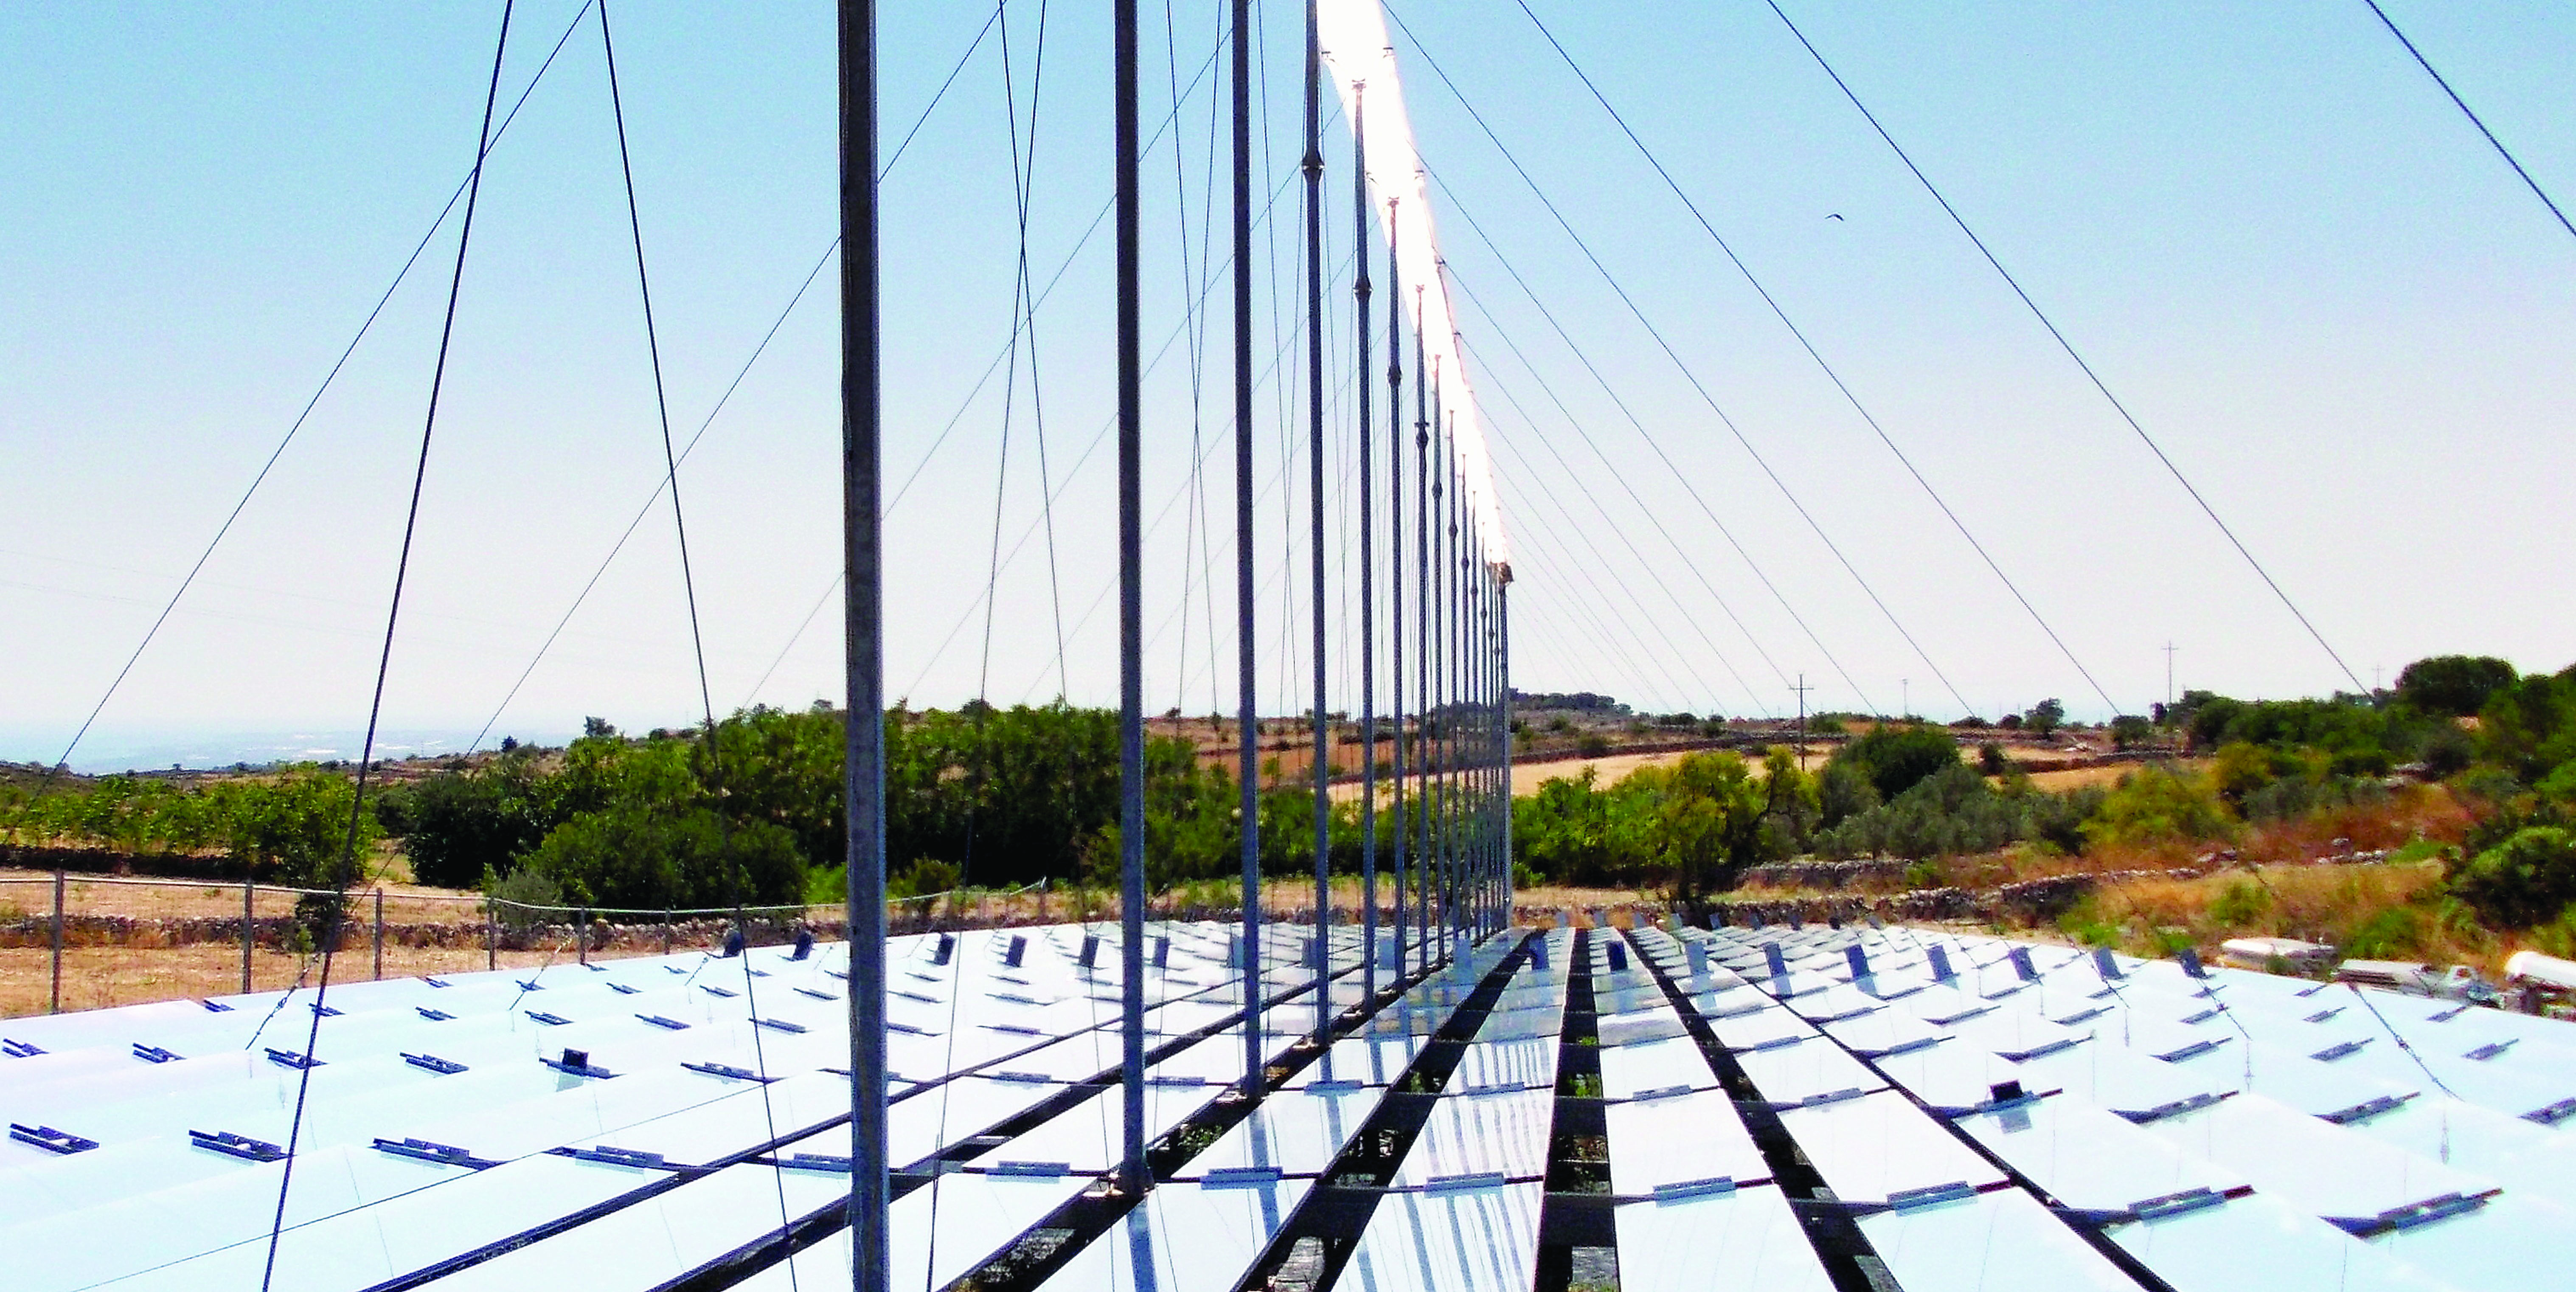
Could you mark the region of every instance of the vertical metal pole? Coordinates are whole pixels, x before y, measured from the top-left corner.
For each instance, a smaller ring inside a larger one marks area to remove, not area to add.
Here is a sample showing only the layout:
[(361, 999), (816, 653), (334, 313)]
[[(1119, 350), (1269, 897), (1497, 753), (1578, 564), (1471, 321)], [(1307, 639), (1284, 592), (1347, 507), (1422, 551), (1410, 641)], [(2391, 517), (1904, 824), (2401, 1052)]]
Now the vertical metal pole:
[(1395, 198), (1389, 198), (1385, 226), (1390, 244), (1388, 275), (1390, 280), (1387, 322), (1388, 371), (1389, 587), (1391, 696), (1393, 720), (1391, 845), (1395, 879), (1392, 927), (1396, 953), (1394, 967), (1400, 977), (1405, 970), (1407, 853), (1404, 651), (1402, 508), (1402, 407), (1401, 290), (1397, 236), (1399, 207)]
[[(1476, 931), (1485, 935), (1494, 930), (1494, 851), (1486, 846), (1486, 821), (1490, 818), (1488, 793), (1493, 784), (1485, 776), (1493, 724), (1486, 717), (1484, 689), (1484, 546), (1473, 525), (1473, 508), (1462, 508), (1472, 516), (1460, 545), (1466, 550), (1466, 687), (1475, 718), (1466, 731), (1466, 843), (1476, 879)], [(1467, 491), (1461, 479), (1461, 495)]]
[(873, 0), (841, 0), (838, 16), (842, 359), (842, 403), (845, 617), (845, 913), (849, 958), (849, 1029), (852, 1082), (851, 1286), (859, 1292), (887, 1292), (891, 1285), (887, 1141), (885, 829), (882, 634), (881, 417), (882, 404), (876, 9)]
[(252, 989), (254, 934), (254, 910), (255, 880), (246, 873), (244, 885), (242, 944), (241, 993), (248, 994)]
[(1494, 689), (1502, 698), (1502, 909), (1520, 911), (1520, 871), (1512, 844), (1512, 806), (1521, 800), (1512, 790), (1512, 567), (1506, 565), (1494, 575)]
[(1414, 715), (1414, 759), (1422, 768), (1419, 794), (1414, 794), (1414, 814), (1423, 822), (1414, 856), (1414, 919), (1422, 928), (1422, 971), (1432, 968), (1432, 819), (1432, 759), (1430, 733), (1435, 706), (1432, 702), (1432, 581), (1432, 423), (1429, 394), (1438, 377), (1425, 360), (1425, 330), (1422, 326), (1422, 286), (1414, 286), (1414, 602), (1414, 645), (1420, 658), (1414, 665), (1414, 689), (1419, 697)]
[(1477, 569), (1478, 625), (1477, 654), (1483, 740), (1479, 750), (1480, 771), (1479, 834), (1486, 861), (1486, 898), (1489, 926), (1497, 932), (1507, 926), (1502, 899), (1503, 886), (1497, 844), (1499, 833), (1495, 819), (1498, 759), (1496, 751), (1498, 705), (1494, 687), (1493, 588), (1491, 571), (1480, 532), (1477, 542)]
[(587, 956), (590, 922), (590, 913), (586, 907), (576, 911), (577, 962), (583, 966), (587, 967)]
[(379, 886), (373, 894), (373, 978), (380, 981), (383, 977), (384, 928), (384, 893)]
[(1377, 986), (1377, 903), (1376, 770), (1377, 730), (1374, 697), (1374, 554), (1372, 534), (1372, 506), (1370, 341), (1369, 206), (1364, 125), (1364, 83), (1353, 84), (1354, 220), (1356, 366), (1354, 372), (1357, 406), (1357, 478), (1360, 581), (1360, 722), (1363, 771), (1360, 813), (1361, 851), (1362, 975), (1364, 996), (1374, 999)]
[(1450, 563), (1440, 632), (1443, 636), (1443, 685), (1439, 689), (1450, 710), (1450, 721), (1440, 726), (1440, 743), (1446, 746), (1439, 764), (1448, 768), (1448, 793), (1442, 818), (1448, 825), (1448, 854), (1450, 862), (1450, 928), (1459, 932), (1468, 926), (1466, 860), (1461, 831), (1466, 823), (1466, 787), (1457, 758), (1467, 750), (1456, 718), (1467, 707), (1461, 667), (1467, 658), (1459, 649), (1466, 598), (1466, 553), (1458, 545), (1458, 510), (1466, 501), (1458, 484), (1458, 417), (1442, 410), (1432, 401), (1432, 417), (1440, 419), (1440, 481), (1449, 489), (1443, 517), (1448, 523), (1448, 547), (1442, 550)]
[(1507, 910), (1503, 901), (1505, 883), (1497, 823), (1500, 711), (1495, 685), (1494, 590), (1491, 567), (1480, 531), (1477, 546), (1479, 621), (1478, 652), (1484, 740), (1480, 749), (1482, 794), (1480, 798), (1480, 833), (1486, 858), (1488, 926), (1498, 932), (1508, 927)]
[(1115, 0), (1116, 248), (1121, 684), (1121, 849), (1122, 1079), (1124, 1142), (1120, 1187), (1132, 1197), (1150, 1187), (1145, 1163), (1144, 1044), (1143, 1039), (1145, 778), (1142, 672), (1141, 459), (1142, 449), (1140, 291), (1141, 253), (1141, 198), (1139, 178), (1137, 0)]
[(65, 872), (58, 867), (54, 872), (53, 895), (53, 911), (51, 935), (51, 992), (49, 1013), (61, 1013), (62, 960), (64, 945), (66, 882)]
[(1450, 715), (1443, 711), (1449, 692), (1449, 657), (1439, 644), (1445, 628), (1444, 582), (1451, 581), (1441, 527), (1445, 515), (1442, 443), (1445, 426), (1442, 419), (1440, 384), (1435, 370), (1432, 389), (1429, 495), (1434, 516), (1431, 522), (1432, 580), (1426, 591), (1431, 610), (1429, 655), (1431, 666), (1430, 688), (1426, 696), (1426, 713), (1435, 729), (1430, 742), (1431, 795), (1428, 807), (1433, 819), (1433, 841), (1438, 864), (1440, 954), (1445, 957), (1454, 942), (1448, 931), (1455, 918), (1454, 862), (1448, 828), (1449, 792), (1446, 747)]
[[(487, 971), (497, 969), (497, 915), (495, 899), (487, 895), (486, 904)], [(246, 945), (245, 966), (245, 991), (248, 991), (248, 959)]]
[(1312, 636), (1312, 761), (1315, 900), (1314, 947), (1315, 1033), (1320, 1039), (1329, 1029), (1331, 1013), (1328, 988), (1331, 911), (1329, 884), (1330, 806), (1329, 798), (1330, 736), (1326, 682), (1327, 627), (1325, 529), (1325, 471), (1322, 225), (1321, 208), (1324, 164), (1320, 149), (1320, 37), (1316, 0), (1306, 0), (1304, 171), (1306, 202), (1309, 388)]
[(1250, 57), (1251, 0), (1232, 0), (1234, 368), (1238, 702), (1238, 756), (1242, 917), (1243, 1096), (1255, 1100), (1261, 1095), (1264, 1048), (1260, 1037), (1262, 913), (1261, 909), (1255, 611), (1257, 592), (1254, 558), (1255, 492), (1253, 402), (1255, 378), (1252, 329), (1253, 312)]

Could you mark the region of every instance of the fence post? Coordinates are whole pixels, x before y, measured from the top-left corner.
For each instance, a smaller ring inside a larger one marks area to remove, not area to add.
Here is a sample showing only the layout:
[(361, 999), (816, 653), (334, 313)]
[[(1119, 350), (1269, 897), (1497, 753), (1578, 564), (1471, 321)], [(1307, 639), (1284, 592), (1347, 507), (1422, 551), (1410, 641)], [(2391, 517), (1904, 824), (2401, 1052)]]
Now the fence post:
[(373, 973), (375, 980), (382, 980), (383, 974), (384, 939), (384, 894), (379, 886), (374, 892)]
[(243, 952), (241, 982), (241, 993), (248, 994), (252, 989), (254, 930), (254, 909), (255, 879), (246, 872), (244, 888)]
[(590, 914), (587, 908), (578, 909), (576, 921), (577, 955), (578, 963), (586, 967), (590, 920)]
[(487, 895), (486, 902), (487, 963), (487, 970), (497, 969), (497, 934), (495, 900)]
[(672, 912), (666, 908), (662, 924), (662, 951), (664, 955), (670, 954), (672, 947)]
[(51, 940), (51, 1004), (49, 1013), (61, 1013), (60, 996), (65, 919), (65, 873), (60, 867), (54, 872), (53, 914)]

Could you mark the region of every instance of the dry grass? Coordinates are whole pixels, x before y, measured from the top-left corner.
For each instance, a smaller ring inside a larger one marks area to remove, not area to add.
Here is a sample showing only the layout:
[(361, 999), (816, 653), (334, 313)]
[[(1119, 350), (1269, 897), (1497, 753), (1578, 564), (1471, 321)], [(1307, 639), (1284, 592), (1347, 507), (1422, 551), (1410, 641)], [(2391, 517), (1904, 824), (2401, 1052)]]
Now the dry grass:
[[(62, 1006), (66, 1011), (232, 994), (241, 991), (241, 953), (238, 946), (201, 945), (173, 948), (70, 947), (64, 953)], [(0, 1018), (47, 1013), (50, 997), (50, 952), (41, 947), (0, 949)], [(482, 948), (408, 948), (390, 945), (385, 950), (384, 977), (480, 971), (488, 964)], [(274, 990), (317, 979), (319, 960), (262, 949), (253, 954), (253, 990)], [(338, 954), (333, 967), (334, 981), (366, 980), (374, 975), (371, 953), (364, 946)], [(521, 968), (574, 961), (572, 952), (502, 951), (497, 958), (499, 966)], [(622, 953), (653, 954), (657, 946)], [(612, 954), (594, 951), (593, 959)]]
[[(104, 915), (159, 919), (201, 918), (238, 919), (242, 910), (242, 888), (237, 884), (158, 880), (147, 883), (73, 874), (66, 879), (65, 910), (70, 915)], [(384, 915), (387, 923), (480, 923), (479, 895), (397, 882), (384, 883)], [(0, 867), (0, 918), (12, 907), (23, 915), (50, 916), (53, 900), (52, 873)], [(263, 890), (254, 894), (253, 911), (260, 918), (291, 915), (296, 901), (292, 894)], [(353, 913), (360, 919), (373, 919), (372, 887), (353, 890)]]

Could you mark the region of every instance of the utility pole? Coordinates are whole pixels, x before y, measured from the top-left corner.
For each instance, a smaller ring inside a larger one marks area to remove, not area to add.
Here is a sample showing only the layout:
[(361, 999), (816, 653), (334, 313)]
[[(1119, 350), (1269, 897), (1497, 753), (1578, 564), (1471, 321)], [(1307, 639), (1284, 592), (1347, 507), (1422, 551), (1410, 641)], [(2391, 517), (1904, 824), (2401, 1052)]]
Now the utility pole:
[(1801, 772), (1806, 770), (1808, 758), (1807, 749), (1807, 733), (1806, 694), (1811, 688), (1804, 681), (1803, 672), (1798, 675), (1797, 685), (1792, 689), (1797, 693), (1798, 706), (1797, 747), (1798, 765)]
[(2174, 681), (2174, 659), (2178, 647), (2169, 640), (2163, 649), (2167, 657), (2168, 671), (2167, 706), (2169, 710), (2175, 702)]
[(1901, 678), (1900, 682), (1901, 688), (1900, 717), (1910, 719), (1911, 715), (1910, 704), (1910, 678)]

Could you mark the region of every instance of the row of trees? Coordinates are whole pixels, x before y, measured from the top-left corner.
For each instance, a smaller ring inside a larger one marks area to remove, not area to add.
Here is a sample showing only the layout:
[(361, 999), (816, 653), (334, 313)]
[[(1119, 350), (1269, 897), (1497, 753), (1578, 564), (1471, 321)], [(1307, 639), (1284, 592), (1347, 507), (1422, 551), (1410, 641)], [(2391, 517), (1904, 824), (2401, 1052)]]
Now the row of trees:
[[(527, 876), (533, 893), (559, 893), (564, 901), (644, 908), (786, 903), (838, 886), (843, 847), (843, 713), (822, 706), (808, 711), (750, 708), (718, 723), (712, 754), (702, 732), (626, 737), (600, 721), (564, 751), (520, 749), (476, 768), (450, 770), (387, 793), (379, 811), (385, 830), (400, 838), (420, 882), (466, 888)], [(1117, 713), (1061, 705), (890, 712), (886, 717), (889, 868), (921, 891), (953, 882), (1000, 889), (1043, 880), (1110, 881), (1119, 859)], [(1240, 846), (1238, 785), (1226, 765), (1202, 763), (1188, 740), (1161, 736), (1147, 741), (1147, 864), (1155, 888), (1237, 874)], [(1315, 843), (1312, 791), (1297, 783), (1262, 792), (1257, 824), (1265, 873), (1310, 874)], [(1356, 803), (1335, 804), (1328, 824), (1333, 868), (1356, 871), (1362, 848)], [(1381, 848), (1393, 848), (1391, 819), (1380, 813)]]
[(44, 793), (40, 783), (0, 788), (0, 841), (14, 845), (99, 848), (133, 856), (185, 860), (286, 885), (336, 887), (361, 869), (380, 833), (371, 815), (353, 820), (354, 784), (344, 772), (304, 763), (262, 776), (191, 783), (122, 774)]

